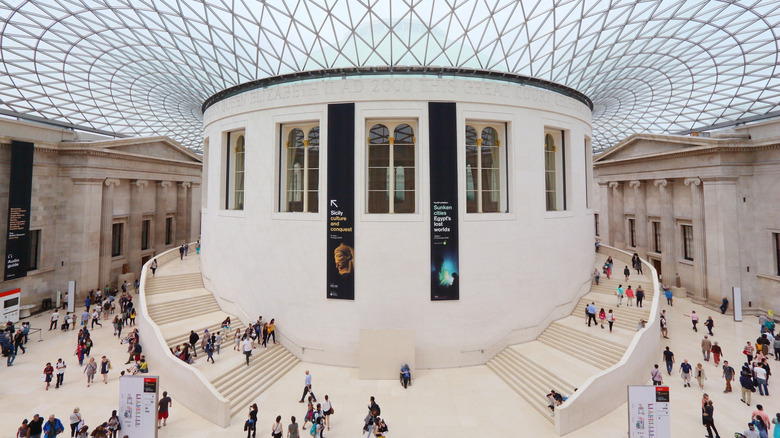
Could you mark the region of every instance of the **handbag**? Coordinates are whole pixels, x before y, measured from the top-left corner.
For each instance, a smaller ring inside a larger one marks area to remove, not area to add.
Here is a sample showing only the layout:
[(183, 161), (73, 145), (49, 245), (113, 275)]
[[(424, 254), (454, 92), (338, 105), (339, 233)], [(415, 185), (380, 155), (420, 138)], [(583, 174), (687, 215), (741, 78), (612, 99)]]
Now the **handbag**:
[(45, 382), (46, 378), (46, 374), (44, 373), (43, 373), (40, 378), (41, 383), (42, 382)]
[(333, 415), (334, 411), (333, 407), (331, 405), (331, 408), (329, 410), (328, 415)]

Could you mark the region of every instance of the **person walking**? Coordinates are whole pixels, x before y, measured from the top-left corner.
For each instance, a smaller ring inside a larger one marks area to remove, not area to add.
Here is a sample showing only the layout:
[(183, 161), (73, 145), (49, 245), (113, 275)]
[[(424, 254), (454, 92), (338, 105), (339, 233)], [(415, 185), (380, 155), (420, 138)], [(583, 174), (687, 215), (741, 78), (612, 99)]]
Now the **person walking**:
[(627, 265), (626, 265), (623, 272), (625, 277), (625, 278), (626, 283), (629, 279), (630, 275), (631, 274), (629, 269)]
[(611, 256), (610, 255), (607, 259), (605, 264), (606, 270), (607, 280), (611, 278), (613, 263), (614, 264), (613, 260)]
[(55, 389), (57, 389), (61, 386), (63, 385), (64, 374), (66, 366), (65, 362), (60, 358), (59, 357), (57, 364), (55, 365), (56, 371), (56, 380)]
[[(694, 371), (694, 375), (699, 385), (700, 389), (704, 390), (703, 381), (707, 379), (705, 371), (702, 364), (698, 363), (695, 370)], [(690, 383), (688, 386), (690, 387)]]
[(327, 428), (327, 430), (330, 430), (329, 416), (333, 414), (332, 404), (329, 400), (329, 396), (326, 394), (324, 397), (324, 401), (322, 405), (322, 409), (324, 418), (325, 425)]
[(50, 415), (48, 421), (44, 425), (43, 429), (43, 433), (46, 438), (53, 438), (60, 434), (60, 433), (64, 432), (64, 427), (59, 419), (55, 418), (55, 415)]
[(215, 362), (213, 356), (215, 349), (214, 343), (209, 340), (206, 344), (204, 350), (206, 352), (207, 356), (207, 362), (210, 361), (213, 365)]
[(221, 344), (223, 340), (223, 335), (221, 331), (217, 331), (216, 335), (212, 335), (213, 344), (217, 354), (221, 354), (220, 353)]
[(704, 360), (705, 361), (709, 361), (712, 347), (712, 343), (709, 339), (708, 335), (704, 335), (704, 337), (701, 342), (702, 353)]
[(281, 419), (283, 418), (279, 414), (276, 418), (275, 422), (272, 426), (271, 436), (274, 438), (281, 438), (282, 436), (282, 428)]
[(112, 367), (110, 361), (105, 357), (107, 356), (102, 356), (102, 358), (100, 366), (100, 372), (103, 378), (104, 384), (108, 384), (108, 375), (109, 371)]
[(711, 316), (708, 316), (708, 317), (704, 324), (707, 328), (710, 336), (714, 336), (712, 330), (714, 326), (714, 322)]
[(252, 351), (255, 347), (252, 340), (248, 335), (244, 335), (244, 338), (242, 342), (242, 350), (245, 356), (246, 361), (246, 365), (249, 366), (249, 360), (252, 353)]
[(605, 308), (601, 308), (599, 312), (598, 316), (600, 323), (602, 329), (604, 329), (604, 323), (606, 319), (606, 313), (604, 309)]
[(675, 360), (673, 352), (671, 352), (669, 347), (667, 346), (664, 351), (663, 354), (663, 358), (666, 364), (667, 371), (670, 376), (671, 374)]
[(729, 304), (729, 300), (725, 297), (723, 297), (721, 306), (720, 307), (721, 313), (724, 314), (725, 314)]
[(631, 285), (628, 285), (626, 290), (625, 293), (627, 300), (627, 306), (633, 306), (634, 298), (635, 295)]
[[(158, 405), (158, 429), (159, 429), (167, 425), (167, 420), (169, 416), (169, 408), (172, 407), (172, 399), (168, 395), (167, 391), (163, 391), (163, 398), (159, 400)], [(162, 422), (162, 424), (159, 423)]]
[(595, 285), (599, 285), (600, 276), (600, 272), (597, 268), (595, 269), (594, 270), (593, 277)]
[(752, 363), (755, 352), (755, 349), (752, 344), (748, 341), (743, 349), (743, 353), (746, 357), (748, 363)]
[(767, 382), (767, 371), (763, 367), (759, 366), (753, 366), (753, 372), (755, 376), (757, 383), (759, 394), (762, 396), (769, 396)]
[(191, 331), (191, 332), (188, 339), (190, 344), (191, 350), (193, 354), (194, 357), (197, 357), (197, 343), (200, 338), (200, 336), (192, 330)]
[[(720, 438), (719, 434), (715, 426), (713, 417), (714, 409), (712, 400), (708, 400), (705, 404), (702, 410), (702, 424), (706, 427), (709, 438)], [(716, 433), (713, 437), (713, 430)]]
[(662, 314), (659, 320), (659, 324), (661, 332), (663, 338), (668, 339), (668, 331), (666, 318)]
[(690, 315), (686, 315), (684, 316), (689, 316), (691, 319), (692, 325), (694, 332), (698, 332), (697, 327), (698, 321), (699, 323), (699, 318), (698, 313), (697, 315), (694, 309)]
[(70, 421), (71, 437), (75, 437), (76, 433), (79, 429), (79, 425), (83, 420), (80, 411), (79, 407), (75, 407), (69, 418)]
[(665, 298), (667, 299), (667, 304), (671, 306), (673, 306), (673, 294), (671, 290), (672, 289), (666, 288), (668, 287), (663, 286)]
[(305, 385), (302, 396), (299, 403), (303, 403), (307, 393), (310, 393), (314, 402), (316, 403), (316, 397), (312, 390), (312, 377), (308, 369), (305, 372)]
[(711, 351), (713, 354), (715, 367), (716, 366), (720, 365), (719, 364), (722, 353), (722, 350), (717, 341), (716, 340), (713, 344)]
[(651, 377), (653, 384), (653, 385), (657, 386), (662, 384), (663, 382), (663, 377), (658, 364), (655, 364), (653, 369), (651, 371)]
[(90, 386), (94, 379), (94, 375), (96, 374), (97, 370), (97, 364), (94, 359), (95, 358), (90, 358), (89, 361), (85, 367), (84, 372), (87, 376), (87, 387), (91, 387)]
[(272, 318), (269, 323), (268, 328), (268, 337), (269, 339), (273, 338), (273, 344), (275, 345), (277, 344), (275, 334), (275, 319)]
[(43, 376), (42, 376), (46, 384), (45, 390), (48, 390), (51, 382), (54, 371), (54, 369), (50, 362), (47, 362), (47, 363), (43, 371)]
[(288, 427), (288, 431), (287, 438), (300, 438), (299, 435), (299, 430), (298, 425), (296, 421), (296, 417), (292, 415), (291, 419), (291, 423)]
[(154, 279), (155, 275), (158, 265), (157, 259), (155, 258), (154, 258), (150, 266), (152, 273)]
[(684, 387), (690, 387), (691, 374), (692, 366), (688, 362), (686, 358), (680, 367), (680, 372), (684, 383)]
[(741, 401), (745, 403), (750, 407), (751, 395), (755, 389), (752, 377), (749, 372), (742, 372), (740, 376), (741, 394)]
[(595, 316), (596, 316), (596, 310), (595, 303), (593, 302), (586, 307), (587, 318), (588, 316), (587, 323), (588, 327), (592, 326), (590, 325), (592, 320), (593, 324), (597, 324)]
[(726, 385), (724, 393), (732, 392), (731, 382), (735, 380), (735, 372), (734, 368), (729, 365), (728, 361), (724, 361), (722, 377), (726, 380)]
[(624, 290), (621, 283), (619, 285), (616, 290), (617, 302), (617, 307), (620, 307), (621, 304), (623, 299), (624, 294)]
[(613, 325), (615, 321), (616, 320), (612, 309), (610, 309), (607, 315), (607, 320), (609, 327), (609, 332), (612, 333), (613, 327)]
[(241, 341), (241, 334), (240, 329), (236, 329), (236, 331), (234, 335), (234, 345), (233, 349), (237, 351), (240, 351)]

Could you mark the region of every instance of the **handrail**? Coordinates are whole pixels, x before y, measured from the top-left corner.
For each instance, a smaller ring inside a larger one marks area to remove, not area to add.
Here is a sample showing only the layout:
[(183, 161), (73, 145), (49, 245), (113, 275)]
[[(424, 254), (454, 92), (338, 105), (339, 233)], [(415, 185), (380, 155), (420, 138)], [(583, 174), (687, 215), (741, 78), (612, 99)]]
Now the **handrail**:
[[(540, 323), (535, 324), (530, 324), (526, 326), (512, 329), (502, 336), (499, 339), (489, 346), (485, 348), (481, 348), (466, 350), (461, 350), (461, 353), (467, 353), (480, 352), (484, 353), (485, 350), (489, 350), (501, 343), (504, 339), (510, 335), (515, 332), (532, 328), (536, 327), (540, 325)], [(586, 291), (583, 295), (578, 296), (567, 302), (559, 304), (552, 308), (548, 315), (553, 313), (553, 311), (561, 307), (567, 306), (576, 301), (580, 300), (583, 296), (590, 291)], [(589, 279), (581, 284), (579, 287), (582, 288), (586, 284), (591, 282), (592, 280)]]

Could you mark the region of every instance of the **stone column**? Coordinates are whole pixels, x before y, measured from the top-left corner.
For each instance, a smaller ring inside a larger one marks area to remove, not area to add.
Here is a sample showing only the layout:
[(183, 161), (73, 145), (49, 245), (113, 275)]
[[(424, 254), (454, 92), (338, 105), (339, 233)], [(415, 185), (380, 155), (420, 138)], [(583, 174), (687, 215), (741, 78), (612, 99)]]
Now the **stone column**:
[(643, 184), (639, 181), (635, 180), (629, 182), (629, 186), (634, 189), (635, 209), (635, 237), (636, 251), (641, 258), (645, 258), (648, 250), (648, 231), (647, 227), (648, 223), (647, 217), (646, 194), (646, 184)]
[(706, 283), (709, 303), (719, 305), (723, 297), (728, 297), (731, 301), (732, 293), (731, 287), (742, 286), (743, 309), (748, 309), (748, 301), (752, 300), (756, 304), (755, 295), (741, 282), (741, 274), (745, 268), (741, 266), (740, 255), (739, 235), (737, 231), (743, 224), (738, 221), (739, 200), (736, 177), (720, 177), (713, 179), (704, 179), (703, 186), (705, 227), (706, 275)]
[(612, 245), (620, 249), (626, 249), (624, 211), (623, 188), (621, 182), (609, 182), (609, 186), (612, 190), (609, 191), (610, 200), (609, 201), (609, 224), (610, 238)]
[(189, 224), (189, 228), (188, 241), (194, 242), (198, 240), (200, 236), (201, 212), (201, 191), (202, 189), (201, 184), (196, 183), (192, 183), (192, 186), (190, 190), (190, 198), (189, 215), (190, 219)]
[(114, 187), (119, 185), (120, 181), (116, 179), (107, 178), (104, 182), (102, 193), (101, 214), (100, 240), (99, 269), (99, 283), (97, 286), (101, 288), (110, 282), (112, 254), (113, 207)]
[(609, 194), (610, 190), (607, 183), (599, 183), (598, 185), (600, 205), (599, 208), (599, 237), (604, 244), (612, 245), (612, 241), (610, 239), (610, 208), (609, 206), (610, 198)]
[(70, 239), (70, 266), (68, 266), (69, 279), (76, 280), (77, 296), (82, 297), (83, 292), (94, 288), (100, 284), (100, 265), (101, 213), (104, 179), (94, 178), (73, 178), (73, 194), (68, 203), (69, 213), (72, 219), (72, 228), (67, 229)]
[(139, 273), (141, 268), (141, 242), (143, 211), (143, 200), (142, 198), (144, 189), (148, 187), (148, 181), (144, 180), (136, 180), (131, 184), (130, 191), (129, 235), (127, 258), (132, 273)]
[(697, 178), (688, 178), (683, 181), (686, 185), (690, 186), (692, 194), (693, 247), (694, 279), (694, 294), (693, 299), (700, 302), (704, 302), (707, 298), (706, 269), (706, 262), (705, 241), (704, 232), (705, 228), (704, 219), (704, 209), (701, 179)]
[(156, 184), (155, 216), (154, 237), (154, 243), (155, 253), (159, 254), (166, 249), (165, 234), (166, 236), (165, 230), (167, 210), (167, 199), (168, 188), (171, 187), (172, 183), (168, 181), (161, 181)]
[(677, 274), (677, 266), (675, 238), (676, 236), (674, 218), (673, 191), (673, 185), (668, 183), (666, 179), (654, 180), (654, 185), (659, 188), (660, 194), (661, 226), (661, 233), (662, 269), (663, 283), (669, 286), (676, 286), (675, 281)]
[(175, 245), (181, 245), (186, 242), (189, 235), (189, 229), (188, 224), (190, 219), (190, 215), (188, 215), (188, 208), (191, 204), (189, 200), (190, 191), (188, 190), (191, 186), (191, 182), (181, 182), (177, 184), (177, 203), (175, 225)]

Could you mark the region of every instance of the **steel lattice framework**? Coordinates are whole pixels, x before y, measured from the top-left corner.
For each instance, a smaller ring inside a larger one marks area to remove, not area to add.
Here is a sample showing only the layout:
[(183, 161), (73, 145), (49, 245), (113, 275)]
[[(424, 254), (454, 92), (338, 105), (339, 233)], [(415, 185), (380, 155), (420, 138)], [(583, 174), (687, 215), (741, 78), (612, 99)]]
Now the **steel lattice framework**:
[(780, 0), (657, 0), (637, 1), (603, 0), (125, 0), (0, 0), (2, 74), (0, 78), (0, 114), (46, 120), (125, 135), (167, 135), (198, 151), (201, 147), (201, 104), (214, 93), (240, 83), (299, 71), (374, 66), (438, 66), (514, 73), (560, 83), (586, 94), (594, 101), (594, 149), (600, 150), (635, 132), (681, 132), (771, 116), (780, 111), (780, 79), (778, 71)]

